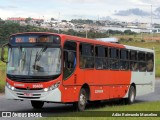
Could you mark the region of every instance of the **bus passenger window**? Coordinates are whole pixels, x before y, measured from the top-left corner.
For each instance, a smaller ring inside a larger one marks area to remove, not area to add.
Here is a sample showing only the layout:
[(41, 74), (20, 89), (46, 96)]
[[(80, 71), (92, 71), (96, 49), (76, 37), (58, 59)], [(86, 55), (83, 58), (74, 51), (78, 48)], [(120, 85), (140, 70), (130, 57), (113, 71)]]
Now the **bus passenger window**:
[(147, 68), (148, 73), (149, 72), (153, 72), (154, 66), (154, 58), (153, 53), (147, 53), (146, 57), (147, 67), (146, 65)]
[(124, 49), (120, 50), (120, 70), (128, 70), (129, 68), (128, 54), (128, 51)]
[(137, 51), (131, 51), (130, 54), (130, 60), (135, 61), (137, 61)]
[(94, 46), (93, 45), (81, 43), (80, 46), (80, 51), (79, 49), (80, 53), (80, 68), (94, 68)]
[(98, 47), (95, 47), (95, 65), (96, 69), (107, 69), (108, 63), (107, 59), (106, 56), (107, 58), (107, 53), (105, 52), (109, 52), (106, 50), (108, 49), (100, 46), (96, 46)]
[(74, 42), (67, 41), (66, 43), (65, 41), (64, 50), (64, 57), (63, 55), (64, 61), (64, 73), (63, 78), (66, 79), (71, 75), (72, 75), (73, 71), (74, 72), (76, 65), (76, 60), (77, 62), (76, 57), (76, 43)]
[(146, 70), (146, 54), (143, 52), (139, 52), (138, 55), (139, 69), (140, 72), (145, 72)]
[(131, 70), (134, 71), (138, 71), (138, 63), (136, 62), (131, 61), (130, 64)]
[(137, 61), (137, 51), (132, 50), (129, 52), (130, 64), (130, 69), (133, 71), (138, 71), (138, 67), (139, 69), (138, 65), (139, 65)]
[(110, 65), (110, 68), (114, 70), (114, 69), (117, 70), (119, 69), (119, 49), (114, 48), (110, 48), (109, 53), (110, 57), (109, 61)]

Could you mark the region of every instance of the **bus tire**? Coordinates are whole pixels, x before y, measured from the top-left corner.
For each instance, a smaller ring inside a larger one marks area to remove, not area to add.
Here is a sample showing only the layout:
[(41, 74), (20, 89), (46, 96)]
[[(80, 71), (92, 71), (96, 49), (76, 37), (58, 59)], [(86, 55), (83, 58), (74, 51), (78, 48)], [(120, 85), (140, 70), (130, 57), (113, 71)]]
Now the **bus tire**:
[(131, 104), (135, 102), (136, 92), (136, 91), (134, 86), (130, 86), (130, 87), (127, 100), (127, 104)]
[(31, 101), (31, 104), (34, 109), (41, 109), (43, 107), (44, 103), (43, 101)]
[(87, 103), (87, 94), (85, 89), (83, 87), (80, 91), (79, 98), (78, 97), (78, 102), (73, 103), (73, 107), (74, 107), (76, 111), (84, 111)]

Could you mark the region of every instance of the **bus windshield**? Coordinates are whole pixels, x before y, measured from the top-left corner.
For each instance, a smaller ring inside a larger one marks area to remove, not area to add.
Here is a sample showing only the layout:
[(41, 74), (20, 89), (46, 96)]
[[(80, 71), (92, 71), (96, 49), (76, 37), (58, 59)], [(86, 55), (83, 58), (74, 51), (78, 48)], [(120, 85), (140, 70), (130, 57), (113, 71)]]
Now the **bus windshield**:
[(33, 48), (21, 47), (17, 47), (15, 48), (9, 48), (9, 55), (8, 62), (9, 60), (7, 67), (7, 74), (12, 75), (19, 75), (36, 76), (44, 76), (59, 75), (61, 72), (61, 52), (60, 48), (53, 48), (43, 47)]

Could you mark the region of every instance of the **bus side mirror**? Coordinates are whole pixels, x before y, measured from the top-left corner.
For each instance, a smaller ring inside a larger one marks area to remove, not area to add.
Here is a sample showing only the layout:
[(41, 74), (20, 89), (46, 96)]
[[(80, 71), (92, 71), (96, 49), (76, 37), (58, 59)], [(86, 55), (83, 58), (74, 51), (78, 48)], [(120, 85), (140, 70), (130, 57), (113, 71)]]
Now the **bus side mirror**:
[(69, 51), (68, 54), (68, 62), (73, 63), (75, 59), (75, 57), (74, 53)]
[(3, 45), (2, 44), (1, 55), (1, 61), (5, 63), (8, 63), (8, 50), (9, 44), (7, 43)]

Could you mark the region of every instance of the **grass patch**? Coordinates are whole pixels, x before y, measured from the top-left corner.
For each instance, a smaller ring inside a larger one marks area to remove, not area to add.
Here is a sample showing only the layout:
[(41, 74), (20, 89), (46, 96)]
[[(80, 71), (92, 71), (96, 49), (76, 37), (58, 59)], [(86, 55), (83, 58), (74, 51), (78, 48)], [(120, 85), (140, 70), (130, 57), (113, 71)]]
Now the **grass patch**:
[[(0, 60), (0, 93), (3, 93), (4, 91), (5, 81), (6, 75), (6, 71), (5, 73), (6, 69), (6, 63), (5, 63)], [(0, 49), (0, 55), (1, 53), (1, 47)]]
[[(92, 112), (97, 111), (102, 112), (100, 111), (104, 112), (105, 110), (107, 114), (107, 111), (118, 111), (116, 112), (125, 111), (143, 111), (141, 112), (146, 111), (160, 111), (159, 105), (160, 107), (160, 101), (155, 101), (157, 102), (150, 102), (136, 103), (132, 105), (121, 105), (123, 104), (119, 105), (114, 104), (112, 105), (108, 105), (108, 104), (102, 107), (97, 109), (98, 108), (92, 109), (92, 108), (85, 111), (91, 113), (91, 116), (92, 116)], [(78, 120), (82, 119), (86, 120), (84, 119), (91, 120), (95, 119), (97, 120), (97, 119), (101, 120), (106, 119), (113, 120), (118, 118), (118, 119), (122, 120), (127, 119), (132, 120), (139, 119), (143, 120), (144, 119), (151, 120), (155, 119), (160, 120), (158, 119), (160, 118), (156, 117), (83, 117), (84, 112), (80, 113), (82, 117), (70, 117), (73, 116), (79, 112), (71, 112), (69, 113), (63, 113), (58, 115), (60, 116), (56, 117), (51, 117), (39, 119), (42, 120), (62, 120), (66, 119), (70, 120), (74, 119)], [(67, 114), (68, 117), (60, 117), (62, 116), (64, 115), (62, 114)], [(97, 113), (98, 115), (98, 112)]]
[(3, 69), (1, 70), (0, 68), (0, 93), (3, 93), (4, 91), (5, 82), (6, 74), (5, 70)]

